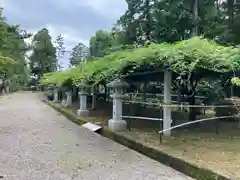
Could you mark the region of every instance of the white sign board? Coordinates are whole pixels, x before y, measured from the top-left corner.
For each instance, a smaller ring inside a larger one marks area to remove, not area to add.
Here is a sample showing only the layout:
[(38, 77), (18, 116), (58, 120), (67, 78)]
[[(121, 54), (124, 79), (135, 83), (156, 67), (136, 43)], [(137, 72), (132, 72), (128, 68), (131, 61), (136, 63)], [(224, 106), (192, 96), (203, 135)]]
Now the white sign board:
[(87, 129), (89, 129), (89, 130), (94, 132), (102, 128), (101, 126), (96, 125), (89, 122), (87, 123), (86, 123), (83, 125), (82, 126)]

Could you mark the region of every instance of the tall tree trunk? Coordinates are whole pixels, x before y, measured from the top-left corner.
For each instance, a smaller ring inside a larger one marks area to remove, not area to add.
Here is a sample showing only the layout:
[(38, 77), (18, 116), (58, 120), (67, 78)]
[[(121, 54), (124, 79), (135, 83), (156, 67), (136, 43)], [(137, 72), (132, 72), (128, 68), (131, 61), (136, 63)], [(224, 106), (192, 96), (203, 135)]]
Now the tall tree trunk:
[[(198, 34), (198, 22), (197, 24), (198, 17), (199, 5), (199, 1), (197, 0), (193, 0), (193, 12), (194, 26), (192, 30), (192, 36), (197, 36)], [(193, 94), (192, 95), (189, 100), (189, 104), (191, 105), (195, 105), (195, 93), (196, 95), (195, 91), (196, 85), (194, 86), (192, 81), (191, 80), (191, 85)], [(194, 121), (196, 120), (196, 116), (195, 109), (194, 107), (190, 107), (189, 110), (189, 119), (190, 121)], [(197, 82), (196, 83), (197, 85)]]
[[(196, 94), (196, 88), (198, 83), (200, 79), (200, 77), (197, 77), (195, 74), (195, 77), (192, 73), (189, 84), (189, 93), (191, 94), (189, 98), (189, 105), (195, 105), (196, 103), (196, 98), (195, 100), (196, 96), (195, 98)], [(189, 120), (191, 121), (195, 121), (196, 119), (196, 107), (190, 107), (189, 110)]]
[(195, 23), (193, 28), (192, 31), (192, 36), (197, 36), (198, 34), (198, 27), (197, 20), (198, 18), (199, 4), (198, 0), (193, 0), (193, 15), (194, 23)]
[(234, 1), (236, 0), (227, 0), (227, 14), (229, 18), (228, 25), (230, 30), (231, 28), (232, 30), (234, 23)]
[[(196, 114), (195, 107), (190, 107), (189, 110), (189, 120), (191, 121), (195, 121), (196, 119)], [(189, 105), (195, 105), (195, 93), (190, 97), (189, 101)]]
[(151, 7), (150, 6), (150, 0), (146, 0), (145, 4), (146, 8), (146, 21), (147, 19), (146, 26), (146, 39), (149, 44), (151, 41), (151, 37), (152, 25), (152, 21), (150, 11)]

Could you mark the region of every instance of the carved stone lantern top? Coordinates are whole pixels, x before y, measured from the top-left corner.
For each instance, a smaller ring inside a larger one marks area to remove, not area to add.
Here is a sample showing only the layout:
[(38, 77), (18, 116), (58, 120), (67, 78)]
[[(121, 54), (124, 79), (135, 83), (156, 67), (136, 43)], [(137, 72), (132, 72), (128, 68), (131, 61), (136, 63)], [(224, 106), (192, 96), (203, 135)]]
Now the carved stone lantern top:
[(85, 84), (87, 83), (82, 82), (77, 85), (79, 88), (85, 87), (88, 87), (90, 85)]
[(124, 81), (121, 80), (121, 79), (117, 79), (113, 81), (108, 84), (107, 85), (108, 88), (110, 88), (110, 94), (112, 95), (109, 95), (113, 98), (124, 98), (124, 91), (125, 91), (128, 86), (129, 88), (129, 84)]
[(79, 88), (79, 94), (88, 94), (89, 89), (91, 86), (85, 83), (82, 82), (77, 85)]
[(112, 88), (125, 88), (129, 87), (129, 84), (124, 81), (120, 79), (117, 79), (107, 84), (107, 87)]
[(64, 93), (68, 96), (71, 96), (72, 92), (70, 91), (68, 91)]

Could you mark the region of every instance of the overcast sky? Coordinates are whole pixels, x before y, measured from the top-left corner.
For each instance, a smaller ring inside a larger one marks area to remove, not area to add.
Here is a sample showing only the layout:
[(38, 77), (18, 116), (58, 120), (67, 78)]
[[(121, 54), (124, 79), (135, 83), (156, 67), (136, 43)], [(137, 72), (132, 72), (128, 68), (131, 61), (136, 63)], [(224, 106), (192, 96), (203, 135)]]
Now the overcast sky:
[(65, 39), (65, 44), (69, 50), (79, 42), (82, 42), (87, 45), (90, 38), (96, 30), (101, 29), (110, 30), (116, 22), (120, 16), (124, 13), (126, 9), (126, 5), (125, 0), (0, 0), (0, 7), (4, 7), (4, 14), (7, 18), (8, 22), (12, 24), (20, 24), (21, 28), (29, 31), (30, 32), (35, 33), (40, 29), (46, 27), (50, 32), (51, 36), (55, 39), (57, 35), (62, 34)]

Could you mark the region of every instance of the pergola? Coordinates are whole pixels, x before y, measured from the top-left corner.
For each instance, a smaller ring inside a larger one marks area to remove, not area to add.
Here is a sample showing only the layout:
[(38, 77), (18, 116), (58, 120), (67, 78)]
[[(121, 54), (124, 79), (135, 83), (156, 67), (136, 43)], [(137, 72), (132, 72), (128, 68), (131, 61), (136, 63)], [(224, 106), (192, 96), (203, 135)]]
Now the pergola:
[[(146, 69), (141, 69), (143, 70), (134, 73), (126, 77), (125, 80), (128, 82), (138, 81), (145, 82), (148, 80), (153, 81), (163, 82), (164, 86), (163, 91), (164, 96), (163, 97), (163, 101), (165, 105), (171, 105), (171, 91), (172, 79), (173, 73), (175, 76), (175, 72), (174, 74), (169, 67), (165, 67), (165, 68), (154, 70), (150, 68)], [(171, 126), (172, 121), (171, 114), (171, 108), (165, 106), (163, 109), (163, 129), (169, 129)], [(171, 135), (171, 131), (167, 131), (163, 133), (167, 136)], [(145, 77), (145, 78), (142, 77), (146, 76)], [(146, 77), (147, 75), (147, 79)]]
[[(60, 85), (71, 79), (77, 86), (81, 81), (80, 90), (84, 90), (80, 94), (86, 94), (84, 84), (89, 84), (93, 85), (100, 84), (108, 84), (110, 81), (110, 87), (115, 88), (113, 99), (115, 98), (113, 105), (116, 107), (114, 112), (113, 119), (109, 125), (114, 131), (123, 130), (122, 118), (120, 116), (121, 112), (121, 102), (123, 89), (125, 85), (124, 81), (128, 82), (145, 81), (149, 80), (154, 81), (164, 81), (164, 104), (168, 105), (171, 104), (171, 90), (172, 80), (182, 81), (184, 80), (186, 85), (194, 86), (197, 81), (210, 73), (215, 74), (229, 73), (240, 70), (240, 52), (238, 48), (220, 46), (208, 40), (197, 37), (173, 44), (155, 44), (145, 47), (134, 49), (129, 49), (112, 53), (111, 54), (101, 58), (87, 62), (86, 64), (77, 66), (77, 67), (64, 72), (58, 72), (54, 74), (46, 76), (42, 79), (42, 83), (45, 84), (54, 83)], [(165, 106), (163, 109), (163, 128), (168, 129), (171, 125), (171, 108)], [(170, 131), (166, 131), (164, 135), (170, 135)], [(119, 122), (121, 122), (119, 127), (117, 127)], [(81, 103), (85, 103), (82, 100)]]

